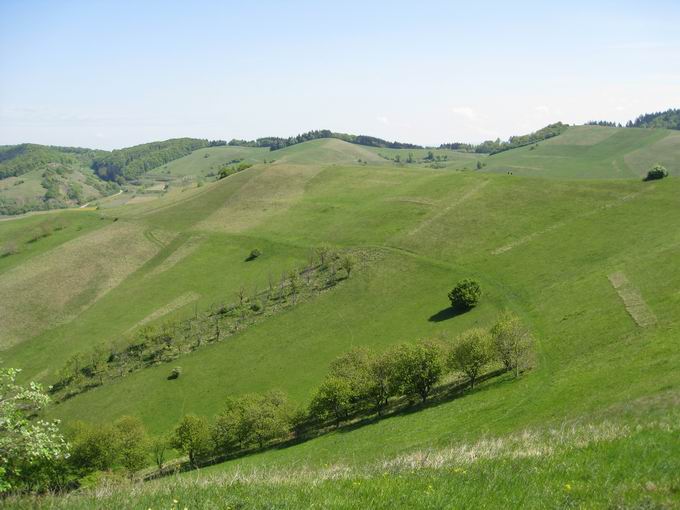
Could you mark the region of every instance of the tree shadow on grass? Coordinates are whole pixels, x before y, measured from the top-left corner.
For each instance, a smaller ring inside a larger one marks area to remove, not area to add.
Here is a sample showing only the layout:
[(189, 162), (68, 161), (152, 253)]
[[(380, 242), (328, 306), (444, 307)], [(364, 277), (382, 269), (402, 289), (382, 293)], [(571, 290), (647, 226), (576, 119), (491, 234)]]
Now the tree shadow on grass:
[[(482, 391), (487, 391), (491, 388), (509, 382), (508, 377), (499, 377), (507, 372), (503, 369), (497, 369), (478, 377), (478, 384), (472, 391), (467, 380), (457, 380), (442, 384), (434, 388), (430, 396), (426, 402), (421, 402), (404, 396), (390, 401), (380, 416), (371, 411), (360, 410), (348, 417), (347, 421), (338, 426), (332, 424), (334, 420), (315, 421), (311, 428), (300, 433), (294, 437), (261, 447), (253, 446), (237, 451), (215, 455), (210, 458), (201, 460), (199, 467), (205, 467), (257, 454), (269, 450), (285, 450), (292, 447), (330, 433), (347, 433), (378, 422), (395, 417), (413, 414), (428, 408), (433, 408), (462, 397)], [(142, 477), (146, 480), (156, 479), (181, 472), (195, 470), (194, 466), (180, 460), (159, 471), (154, 471)]]
[(428, 318), (428, 322), (442, 322), (463, 314), (470, 310), (469, 309), (460, 307), (447, 307), (434, 314)]

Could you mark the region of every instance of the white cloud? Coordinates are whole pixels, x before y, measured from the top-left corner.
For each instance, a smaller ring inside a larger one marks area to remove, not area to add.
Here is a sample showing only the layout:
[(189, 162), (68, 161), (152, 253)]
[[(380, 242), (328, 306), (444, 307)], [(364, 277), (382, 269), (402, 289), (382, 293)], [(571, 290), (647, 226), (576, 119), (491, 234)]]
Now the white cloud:
[(471, 121), (475, 122), (479, 120), (479, 116), (477, 112), (473, 108), (466, 106), (462, 106), (458, 107), (454, 107), (450, 110), (455, 114), (464, 117)]

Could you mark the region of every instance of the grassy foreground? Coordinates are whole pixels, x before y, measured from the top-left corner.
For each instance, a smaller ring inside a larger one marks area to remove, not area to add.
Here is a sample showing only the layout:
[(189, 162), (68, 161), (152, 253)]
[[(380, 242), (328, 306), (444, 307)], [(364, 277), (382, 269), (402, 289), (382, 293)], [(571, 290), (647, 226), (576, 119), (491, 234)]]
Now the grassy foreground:
[[(677, 396), (667, 396), (663, 403), (636, 402), (626, 420), (573, 422), (556, 429), (526, 430), (506, 437), (482, 438), (471, 444), (458, 444), (447, 448), (419, 450), (365, 465), (329, 464), (314, 469), (293, 466), (283, 469), (264, 466), (217, 474), (211, 470), (185, 474), (146, 483), (116, 482), (62, 497), (27, 498), (8, 501), (9, 508), (117, 508), (126, 509), (149, 508), (201, 509), (220, 508), (420, 508), (424, 509), (461, 508), (638, 508), (672, 509), (680, 506), (680, 429), (677, 410)], [(642, 411), (649, 414), (641, 420)]]

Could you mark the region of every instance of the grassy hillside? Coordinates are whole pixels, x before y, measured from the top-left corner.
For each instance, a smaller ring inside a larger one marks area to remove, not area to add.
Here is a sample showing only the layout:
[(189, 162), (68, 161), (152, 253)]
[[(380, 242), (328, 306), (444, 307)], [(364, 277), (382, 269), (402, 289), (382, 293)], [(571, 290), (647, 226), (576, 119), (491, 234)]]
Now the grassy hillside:
[(657, 129), (615, 128), (595, 126), (572, 127), (560, 136), (532, 145), (494, 155), (488, 158), (486, 171), (501, 173), (511, 172), (515, 175), (569, 179), (609, 179), (642, 178), (657, 161), (667, 165), (670, 172), (676, 175), (680, 174), (678, 163), (678, 133), (674, 131)]
[[(173, 362), (131, 373), (50, 408), (49, 416), (106, 422), (124, 414), (138, 415), (155, 434), (168, 431), (185, 412), (213, 417), (229, 396), (275, 388), (286, 390), (296, 403), (306, 404), (334, 358), (356, 345), (381, 350), (400, 342), (433, 337), (449, 339), (472, 326), (489, 326), (502, 309), (512, 309), (528, 323), (538, 340), (538, 366), (517, 382), (506, 376), (490, 380), (462, 398), (337, 431), (292, 447), (274, 449), (209, 468), (220, 479), (200, 488), (182, 480), (159, 481), (124, 504), (115, 493), (103, 501), (112, 506), (157, 506), (178, 493), (189, 506), (207, 507), (222, 497), (257, 507), (270, 500), (282, 507), (356, 505), (346, 497), (351, 488), (365, 507), (392, 495), (392, 506), (438, 507), (459, 495), (462, 507), (495, 506), (502, 501), (525, 502), (538, 492), (564, 505), (603, 506), (615, 492), (622, 505), (648, 500), (663, 503), (677, 497), (677, 464), (667, 453), (677, 448), (677, 429), (669, 425), (680, 394), (677, 341), (680, 330), (680, 274), (674, 266), (680, 251), (680, 210), (676, 207), (680, 184), (674, 177), (653, 183), (641, 182), (649, 159), (657, 156), (677, 176), (675, 141), (669, 131), (582, 127), (538, 144), (487, 157), (484, 171), (460, 171), (417, 165), (395, 166), (379, 154), (387, 149), (369, 149), (336, 140), (316, 140), (265, 153), (268, 161), (219, 181), (144, 203), (94, 212), (69, 212), (69, 226), (0, 260), (0, 316), (6, 318), (0, 339), (4, 364), (25, 368), (24, 377), (52, 382), (69, 355), (122, 341), (141, 323), (159, 323), (220, 303), (234, 302), (240, 287), (264, 289), (270, 277), (303, 265), (314, 248), (326, 242), (340, 249), (361, 249), (373, 254), (364, 267), (341, 285), (242, 331), (223, 342), (206, 346)], [(456, 459), (433, 466), (421, 460), (428, 452), (467, 451), (485, 438), (515, 444), (525, 429), (539, 436), (530, 455), (491, 455), (464, 467)], [(485, 294), (480, 305), (462, 316), (449, 314), (446, 294), (457, 280), (470, 276), (480, 280)], [(231, 157), (233, 148), (211, 148), (176, 161), (173, 176), (207, 171), (211, 157)], [(30, 218), (0, 223), (0, 244), (14, 239), (20, 229), (41, 220)], [(293, 466), (322, 482), (297, 486), (284, 476)], [(580, 427), (560, 447), (550, 439), (567, 424)], [(404, 470), (384, 468), (386, 460), (405, 459), (417, 456)], [(265, 475), (229, 486), (229, 477), (254, 471)], [(182, 365), (182, 377), (171, 382), (166, 378), (173, 365)], [(490, 478), (503, 488), (497, 492), (479, 491)], [(263, 154), (242, 150), (239, 156), (258, 162)], [(264, 253), (256, 261), (244, 260), (254, 247)], [(612, 434), (593, 435), (591, 427), (603, 427)], [(457, 477), (454, 468), (465, 470), (472, 481)], [(323, 479), (328, 470), (346, 475)], [(272, 483), (282, 483), (285, 490), (274, 492)], [(644, 493), (647, 481), (658, 488)], [(88, 505), (88, 499), (63, 504)], [(432, 499), (415, 498), (430, 491)]]

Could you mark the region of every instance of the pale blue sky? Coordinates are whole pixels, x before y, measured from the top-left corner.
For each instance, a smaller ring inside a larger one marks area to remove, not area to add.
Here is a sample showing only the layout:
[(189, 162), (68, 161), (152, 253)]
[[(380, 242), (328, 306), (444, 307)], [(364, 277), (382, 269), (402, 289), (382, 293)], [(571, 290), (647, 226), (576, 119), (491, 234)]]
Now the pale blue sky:
[(230, 139), (273, 135), (286, 136), (321, 128), (425, 144), (453, 141), (478, 141), (528, 132), (556, 120), (578, 124), (593, 118), (624, 121), (644, 112), (680, 106), (680, 1), (668, 1), (473, 2), (311, 1), (212, 2), (208, 1), (60, 1), (0, 0), (0, 144), (27, 142), (112, 148), (180, 136)]

